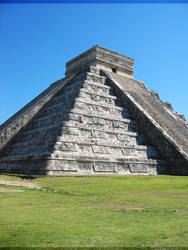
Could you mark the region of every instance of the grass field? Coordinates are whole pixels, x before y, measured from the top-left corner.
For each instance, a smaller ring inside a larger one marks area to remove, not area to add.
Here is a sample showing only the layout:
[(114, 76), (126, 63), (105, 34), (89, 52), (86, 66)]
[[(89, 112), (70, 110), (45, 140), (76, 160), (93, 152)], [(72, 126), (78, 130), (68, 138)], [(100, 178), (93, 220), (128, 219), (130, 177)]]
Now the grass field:
[(24, 180), (20, 177), (4, 175), (0, 175), (0, 180), (13, 181), (18, 181), (22, 183), (34, 183), (40, 186), (42, 189), (33, 189), (24, 187), (5, 185), (0, 184), (0, 247), (139, 247), (188, 247), (188, 177), (168, 176), (109, 176), (81, 177), (51, 177), (37, 178), (33, 180)]

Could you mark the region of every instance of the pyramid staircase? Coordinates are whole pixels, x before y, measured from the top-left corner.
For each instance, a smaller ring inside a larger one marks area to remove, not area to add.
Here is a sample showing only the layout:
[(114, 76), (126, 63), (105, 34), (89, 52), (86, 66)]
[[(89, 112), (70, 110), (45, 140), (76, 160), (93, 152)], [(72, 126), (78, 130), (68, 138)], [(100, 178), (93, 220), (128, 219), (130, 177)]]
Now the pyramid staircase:
[(117, 97), (105, 77), (101, 76), (99, 67), (90, 66), (88, 71), (78, 73), (69, 81), (64, 85), (58, 91), (17, 134), (8, 146), (3, 151), (0, 160), (0, 172), (5, 172), (31, 174), (44, 174), (53, 175), (76, 174), (151, 174), (155, 174), (165, 167), (165, 160), (160, 160), (156, 150), (148, 144), (143, 134), (140, 134), (136, 125), (135, 121), (131, 119), (125, 107), (122, 106), (121, 99)]

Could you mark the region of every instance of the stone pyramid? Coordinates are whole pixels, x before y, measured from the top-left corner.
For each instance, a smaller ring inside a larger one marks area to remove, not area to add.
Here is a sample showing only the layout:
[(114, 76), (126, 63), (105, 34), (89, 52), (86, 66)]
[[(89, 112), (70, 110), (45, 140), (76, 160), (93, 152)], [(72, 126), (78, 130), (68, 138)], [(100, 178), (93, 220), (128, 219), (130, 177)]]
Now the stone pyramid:
[(0, 173), (46, 174), (55, 175), (76, 174), (80, 175), (89, 174), (137, 174), (152, 175), (160, 173), (181, 174), (188, 174), (188, 164), (187, 156), (188, 148), (188, 133), (187, 124), (182, 115), (173, 111), (170, 104), (162, 102), (156, 93), (147, 89), (143, 82), (138, 81), (133, 78), (134, 60), (125, 56), (98, 46), (94, 47), (67, 63), (66, 77), (54, 83), (39, 96), (12, 117), (0, 127), (1, 150), (0, 155)]

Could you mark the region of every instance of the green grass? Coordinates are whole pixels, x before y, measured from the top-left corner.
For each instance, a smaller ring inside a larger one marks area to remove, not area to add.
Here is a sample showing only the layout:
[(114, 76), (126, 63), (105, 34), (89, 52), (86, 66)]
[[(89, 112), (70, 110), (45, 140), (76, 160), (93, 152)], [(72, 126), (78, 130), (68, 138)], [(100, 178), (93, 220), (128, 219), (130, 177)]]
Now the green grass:
[[(36, 190), (19, 187), (0, 185), (0, 188), (15, 189), (24, 190), (24, 192), (0, 192), (0, 247), (139, 247), (188, 247), (188, 177), (168, 176), (96, 176), (94, 177), (64, 177), (36, 178), (33, 182), (41, 186), (42, 190)], [(0, 175), (0, 180), (22, 181), (19, 177), (3, 175)]]

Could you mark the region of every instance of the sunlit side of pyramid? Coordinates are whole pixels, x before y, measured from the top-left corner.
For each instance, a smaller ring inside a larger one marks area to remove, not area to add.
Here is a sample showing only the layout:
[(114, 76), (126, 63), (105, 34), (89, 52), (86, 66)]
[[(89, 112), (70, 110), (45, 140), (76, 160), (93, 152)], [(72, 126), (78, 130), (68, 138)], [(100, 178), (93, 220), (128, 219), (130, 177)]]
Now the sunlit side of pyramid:
[(187, 123), (182, 115), (173, 111), (170, 104), (162, 102), (156, 93), (147, 89), (143, 82), (133, 79), (133, 59), (99, 46), (95, 46), (67, 63), (66, 77), (54, 83), (39, 96), (12, 117), (0, 127), (1, 150), (0, 155), (0, 173), (46, 174), (51, 175), (80, 174), (78, 175), (91, 174), (177, 174), (186, 175), (188, 171), (188, 134)]

